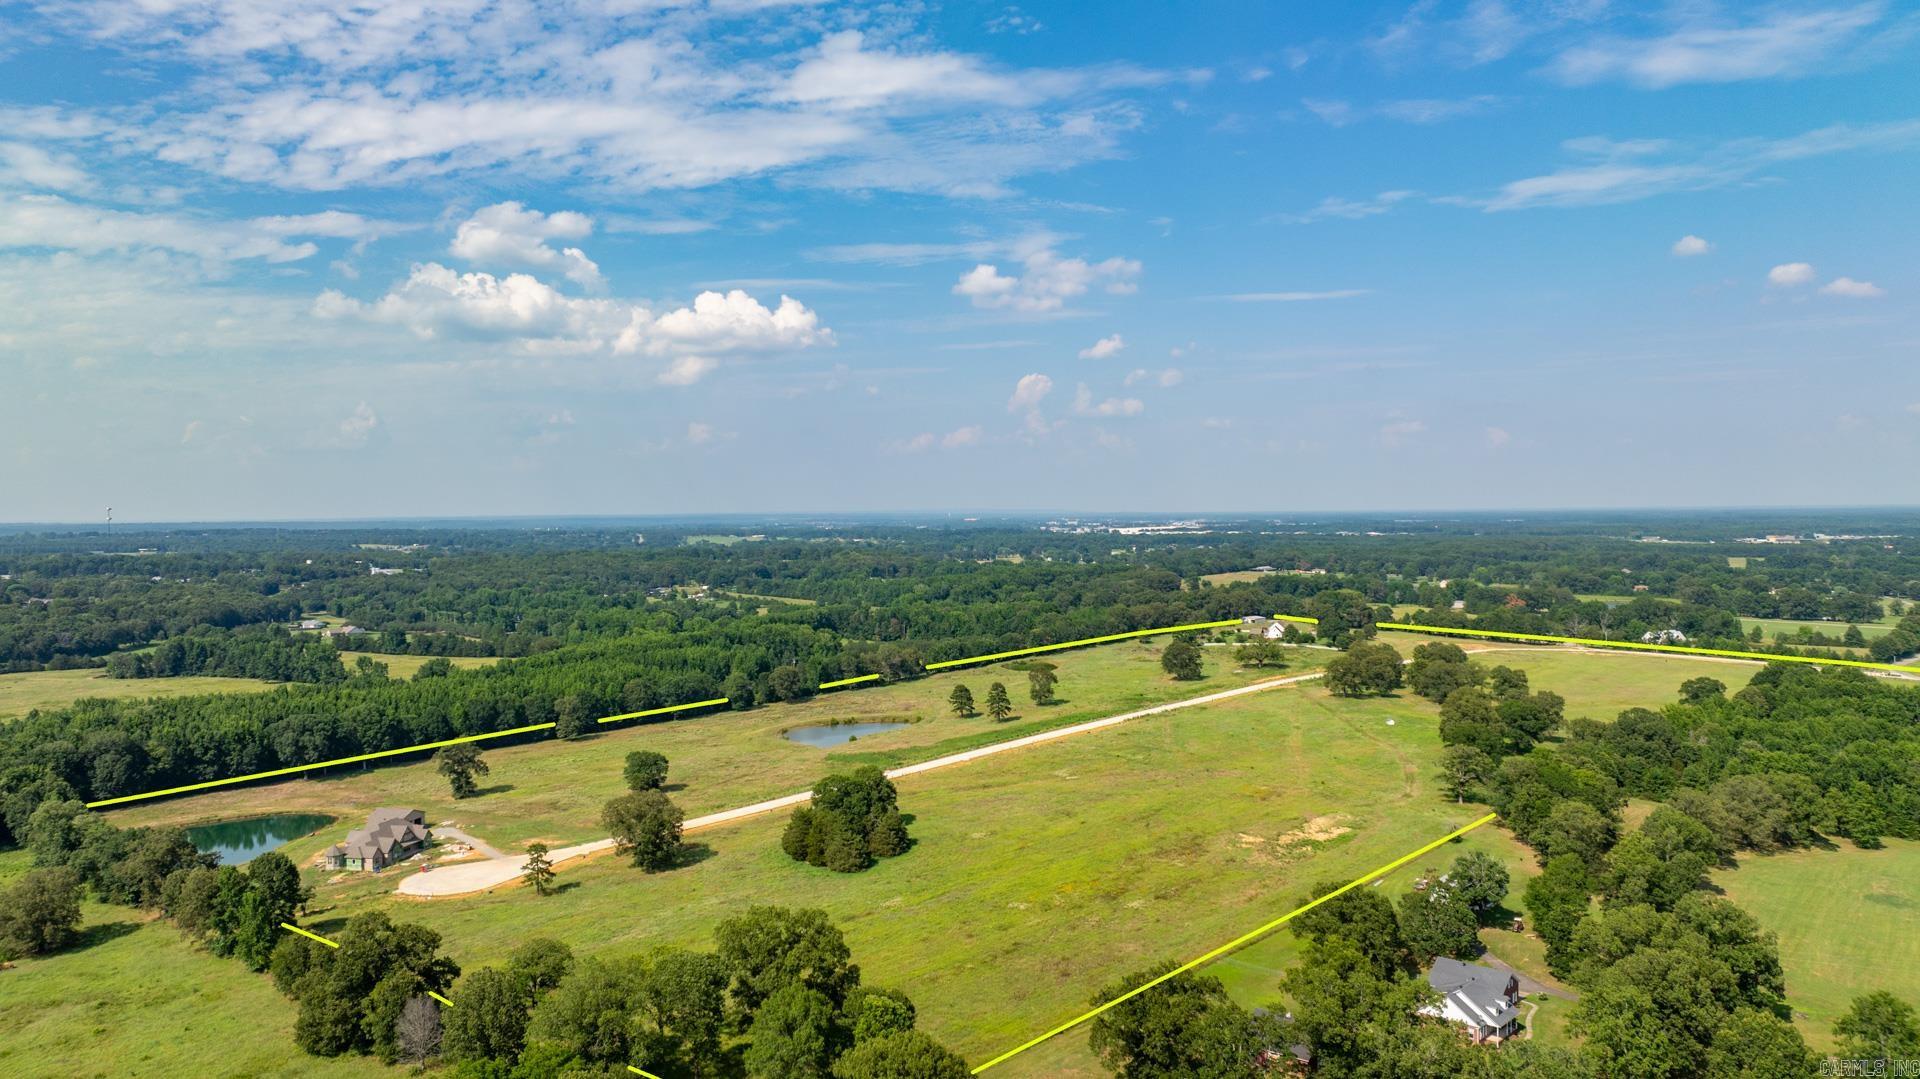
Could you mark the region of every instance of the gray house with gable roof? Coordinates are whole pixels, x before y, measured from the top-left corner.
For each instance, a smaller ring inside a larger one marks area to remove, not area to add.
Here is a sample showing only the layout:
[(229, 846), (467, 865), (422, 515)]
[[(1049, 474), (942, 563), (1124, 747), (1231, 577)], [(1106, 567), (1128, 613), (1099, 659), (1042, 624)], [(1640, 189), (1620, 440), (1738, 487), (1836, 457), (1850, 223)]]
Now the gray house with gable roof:
[(351, 831), (344, 842), (328, 849), (323, 855), (326, 868), (336, 870), (378, 871), (423, 849), (431, 837), (424, 823), (424, 813), (419, 810), (383, 806), (370, 813), (366, 827)]
[(1465, 1027), (1474, 1043), (1503, 1040), (1517, 1031), (1519, 991), (1518, 979), (1515, 974), (1439, 956), (1428, 972), (1428, 983), (1442, 998), (1439, 1004), (1422, 1010), (1426, 1013), (1441, 1017)]

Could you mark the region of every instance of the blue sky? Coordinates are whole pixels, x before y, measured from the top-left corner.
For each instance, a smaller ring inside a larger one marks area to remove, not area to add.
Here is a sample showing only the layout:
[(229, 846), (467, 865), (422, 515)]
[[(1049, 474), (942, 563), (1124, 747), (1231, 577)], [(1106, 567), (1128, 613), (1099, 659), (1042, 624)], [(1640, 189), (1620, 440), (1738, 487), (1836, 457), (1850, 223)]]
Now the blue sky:
[(1169, 511), (1914, 503), (1920, 444), (1920, 8), (1898, 3), (1632, 5), (1588, 0), (1320, 4), (892, 4), (288, 0), (53, 0), (0, 7), (0, 520), (118, 520), (981, 508)]

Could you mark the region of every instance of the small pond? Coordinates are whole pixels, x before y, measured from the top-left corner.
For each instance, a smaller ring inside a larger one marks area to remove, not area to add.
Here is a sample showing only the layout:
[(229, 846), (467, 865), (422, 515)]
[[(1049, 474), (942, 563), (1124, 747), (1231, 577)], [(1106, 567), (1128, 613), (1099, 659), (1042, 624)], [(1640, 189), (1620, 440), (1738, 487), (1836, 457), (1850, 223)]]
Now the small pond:
[(332, 817), (315, 814), (282, 814), (192, 827), (187, 829), (188, 837), (200, 851), (218, 853), (221, 865), (239, 865), (261, 853), (278, 848), (287, 842), (308, 835), (333, 821)]
[(861, 737), (911, 725), (904, 722), (864, 722), (832, 725), (817, 725), (792, 728), (784, 731), (784, 737), (792, 741), (816, 747), (836, 746)]

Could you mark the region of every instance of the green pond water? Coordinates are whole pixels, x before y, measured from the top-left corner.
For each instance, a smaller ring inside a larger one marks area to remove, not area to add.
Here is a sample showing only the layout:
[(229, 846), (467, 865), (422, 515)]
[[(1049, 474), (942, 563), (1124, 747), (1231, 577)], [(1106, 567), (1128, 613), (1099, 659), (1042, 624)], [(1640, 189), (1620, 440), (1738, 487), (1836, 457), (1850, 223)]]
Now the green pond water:
[(903, 722), (864, 722), (833, 725), (821, 725), (792, 728), (784, 732), (784, 737), (791, 741), (817, 747), (836, 746), (869, 735), (910, 725)]
[(187, 829), (188, 837), (200, 851), (220, 854), (221, 865), (239, 865), (264, 852), (276, 849), (290, 841), (308, 835), (333, 822), (333, 817), (315, 814), (283, 814), (197, 826)]

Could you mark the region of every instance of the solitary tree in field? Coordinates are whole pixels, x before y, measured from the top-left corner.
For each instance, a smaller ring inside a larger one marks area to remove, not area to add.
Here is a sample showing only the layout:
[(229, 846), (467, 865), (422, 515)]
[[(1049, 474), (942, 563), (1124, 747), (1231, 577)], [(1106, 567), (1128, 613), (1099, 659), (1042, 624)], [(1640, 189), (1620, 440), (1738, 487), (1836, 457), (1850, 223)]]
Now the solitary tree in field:
[(995, 682), (990, 685), (986, 705), (988, 713), (995, 722), (1003, 722), (1011, 715), (1013, 710), (1008, 693), (1003, 683)]
[(13, 886), (0, 895), (0, 958), (47, 954), (69, 946), (79, 938), (81, 881), (75, 870), (65, 865), (30, 870), (18, 877)]
[(1239, 662), (1245, 667), (1280, 667), (1285, 665), (1284, 652), (1277, 642), (1264, 638), (1258, 638), (1239, 649)]
[(546, 844), (536, 842), (529, 845), (526, 860), (523, 866), (523, 879), (536, 890), (537, 894), (544, 896), (550, 894), (555, 875), (552, 865), (548, 858), (549, 849)]
[(474, 795), (479, 791), (474, 777), (489, 774), (489, 768), (481, 758), (479, 749), (469, 743), (445, 747), (436, 753), (435, 758), (438, 763), (438, 772), (449, 780), (451, 792), (456, 799), (463, 799)]
[(956, 716), (962, 718), (970, 717), (976, 713), (974, 698), (969, 688), (964, 685), (956, 685), (948, 697), (948, 703)]
[(577, 695), (570, 694), (555, 701), (555, 736), (559, 738), (572, 739), (583, 737), (589, 731), (590, 719), (586, 706)]
[(624, 775), (627, 786), (634, 791), (662, 789), (666, 783), (669, 767), (668, 758), (658, 752), (646, 750), (637, 750), (626, 755)]
[(1382, 643), (1359, 642), (1352, 645), (1344, 654), (1333, 659), (1327, 664), (1326, 683), (1332, 695), (1347, 697), (1382, 695), (1400, 687), (1402, 680), (1401, 656), (1392, 646)]
[(1035, 666), (1028, 671), (1031, 698), (1036, 704), (1043, 705), (1051, 702), (1054, 698), (1053, 692), (1058, 680), (1051, 666)]
[(617, 851), (632, 856), (635, 865), (650, 873), (670, 868), (678, 861), (682, 852), (682, 828), (685, 814), (662, 791), (650, 790), (627, 795), (608, 802), (604, 809), (602, 822), (615, 839)]
[(1170, 642), (1162, 652), (1161, 663), (1163, 669), (1177, 680), (1188, 681), (1203, 678), (1201, 649), (1191, 641), (1181, 638)]

